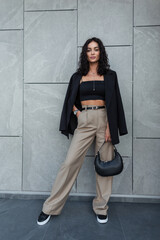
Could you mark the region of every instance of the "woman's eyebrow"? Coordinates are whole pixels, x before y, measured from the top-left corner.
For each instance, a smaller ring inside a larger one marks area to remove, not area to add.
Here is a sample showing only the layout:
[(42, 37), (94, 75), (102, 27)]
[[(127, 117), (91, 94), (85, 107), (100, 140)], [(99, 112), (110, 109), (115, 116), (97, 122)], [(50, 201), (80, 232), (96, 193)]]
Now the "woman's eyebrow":
[[(87, 49), (92, 49), (88, 47)], [(100, 48), (98, 47), (93, 47), (96, 48)]]

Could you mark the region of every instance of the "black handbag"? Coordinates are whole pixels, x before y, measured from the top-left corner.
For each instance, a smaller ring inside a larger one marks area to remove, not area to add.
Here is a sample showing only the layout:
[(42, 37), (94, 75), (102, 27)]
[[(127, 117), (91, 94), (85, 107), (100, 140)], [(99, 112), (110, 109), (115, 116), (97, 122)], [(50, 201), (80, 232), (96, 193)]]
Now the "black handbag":
[(100, 156), (100, 150), (102, 146), (103, 146), (106, 141), (104, 141), (104, 142), (98, 151), (95, 157), (94, 163), (95, 167), (95, 171), (98, 172), (96, 173), (102, 176), (111, 176), (120, 174), (122, 171), (124, 166), (123, 164), (123, 160), (121, 156), (117, 150), (115, 146), (114, 147), (114, 158), (112, 160), (108, 161), (101, 161)]

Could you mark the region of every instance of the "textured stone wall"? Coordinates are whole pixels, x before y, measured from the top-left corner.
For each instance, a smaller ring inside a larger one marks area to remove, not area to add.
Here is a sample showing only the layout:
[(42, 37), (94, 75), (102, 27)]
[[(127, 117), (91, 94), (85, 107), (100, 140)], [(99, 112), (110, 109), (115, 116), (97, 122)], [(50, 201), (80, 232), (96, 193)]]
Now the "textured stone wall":
[[(124, 161), (124, 171), (119, 175), (114, 177), (112, 195), (119, 196), (147, 196), (153, 197), (160, 196), (160, 180), (159, 176), (160, 168), (160, 109), (159, 105), (160, 85), (160, 0), (117, 0), (113, 1), (107, 0), (6, 0), (0, 0), (0, 79), (1, 83), (0, 94), (0, 193), (27, 193), (31, 194), (44, 193), (49, 194), (58, 171), (65, 158), (72, 136), (68, 139), (59, 132), (59, 122), (65, 94), (70, 77), (77, 67), (78, 58), (83, 44), (90, 37), (96, 36), (102, 39), (109, 57), (111, 68), (117, 72), (124, 106), (129, 134), (121, 137), (117, 149), (122, 153)], [(88, 195), (95, 194), (95, 178), (93, 161), (94, 157), (93, 144), (86, 155), (85, 160), (76, 182), (72, 189), (71, 194), (79, 195), (84, 194)]]

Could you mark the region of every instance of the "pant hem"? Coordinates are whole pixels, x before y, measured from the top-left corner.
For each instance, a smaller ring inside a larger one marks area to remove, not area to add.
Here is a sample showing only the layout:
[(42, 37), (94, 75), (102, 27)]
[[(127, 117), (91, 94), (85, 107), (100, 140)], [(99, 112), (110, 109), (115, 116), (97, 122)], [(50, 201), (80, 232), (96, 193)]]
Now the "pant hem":
[(43, 212), (48, 215), (60, 215), (62, 213), (57, 212), (47, 211), (42, 209)]

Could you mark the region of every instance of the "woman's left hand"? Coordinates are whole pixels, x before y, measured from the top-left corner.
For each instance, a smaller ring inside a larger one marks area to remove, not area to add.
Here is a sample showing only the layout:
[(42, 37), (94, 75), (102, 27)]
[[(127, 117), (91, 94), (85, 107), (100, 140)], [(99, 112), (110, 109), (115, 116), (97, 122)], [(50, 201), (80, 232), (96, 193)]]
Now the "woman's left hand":
[(108, 123), (107, 126), (105, 134), (105, 139), (106, 143), (107, 141), (111, 141), (111, 138), (110, 131)]

